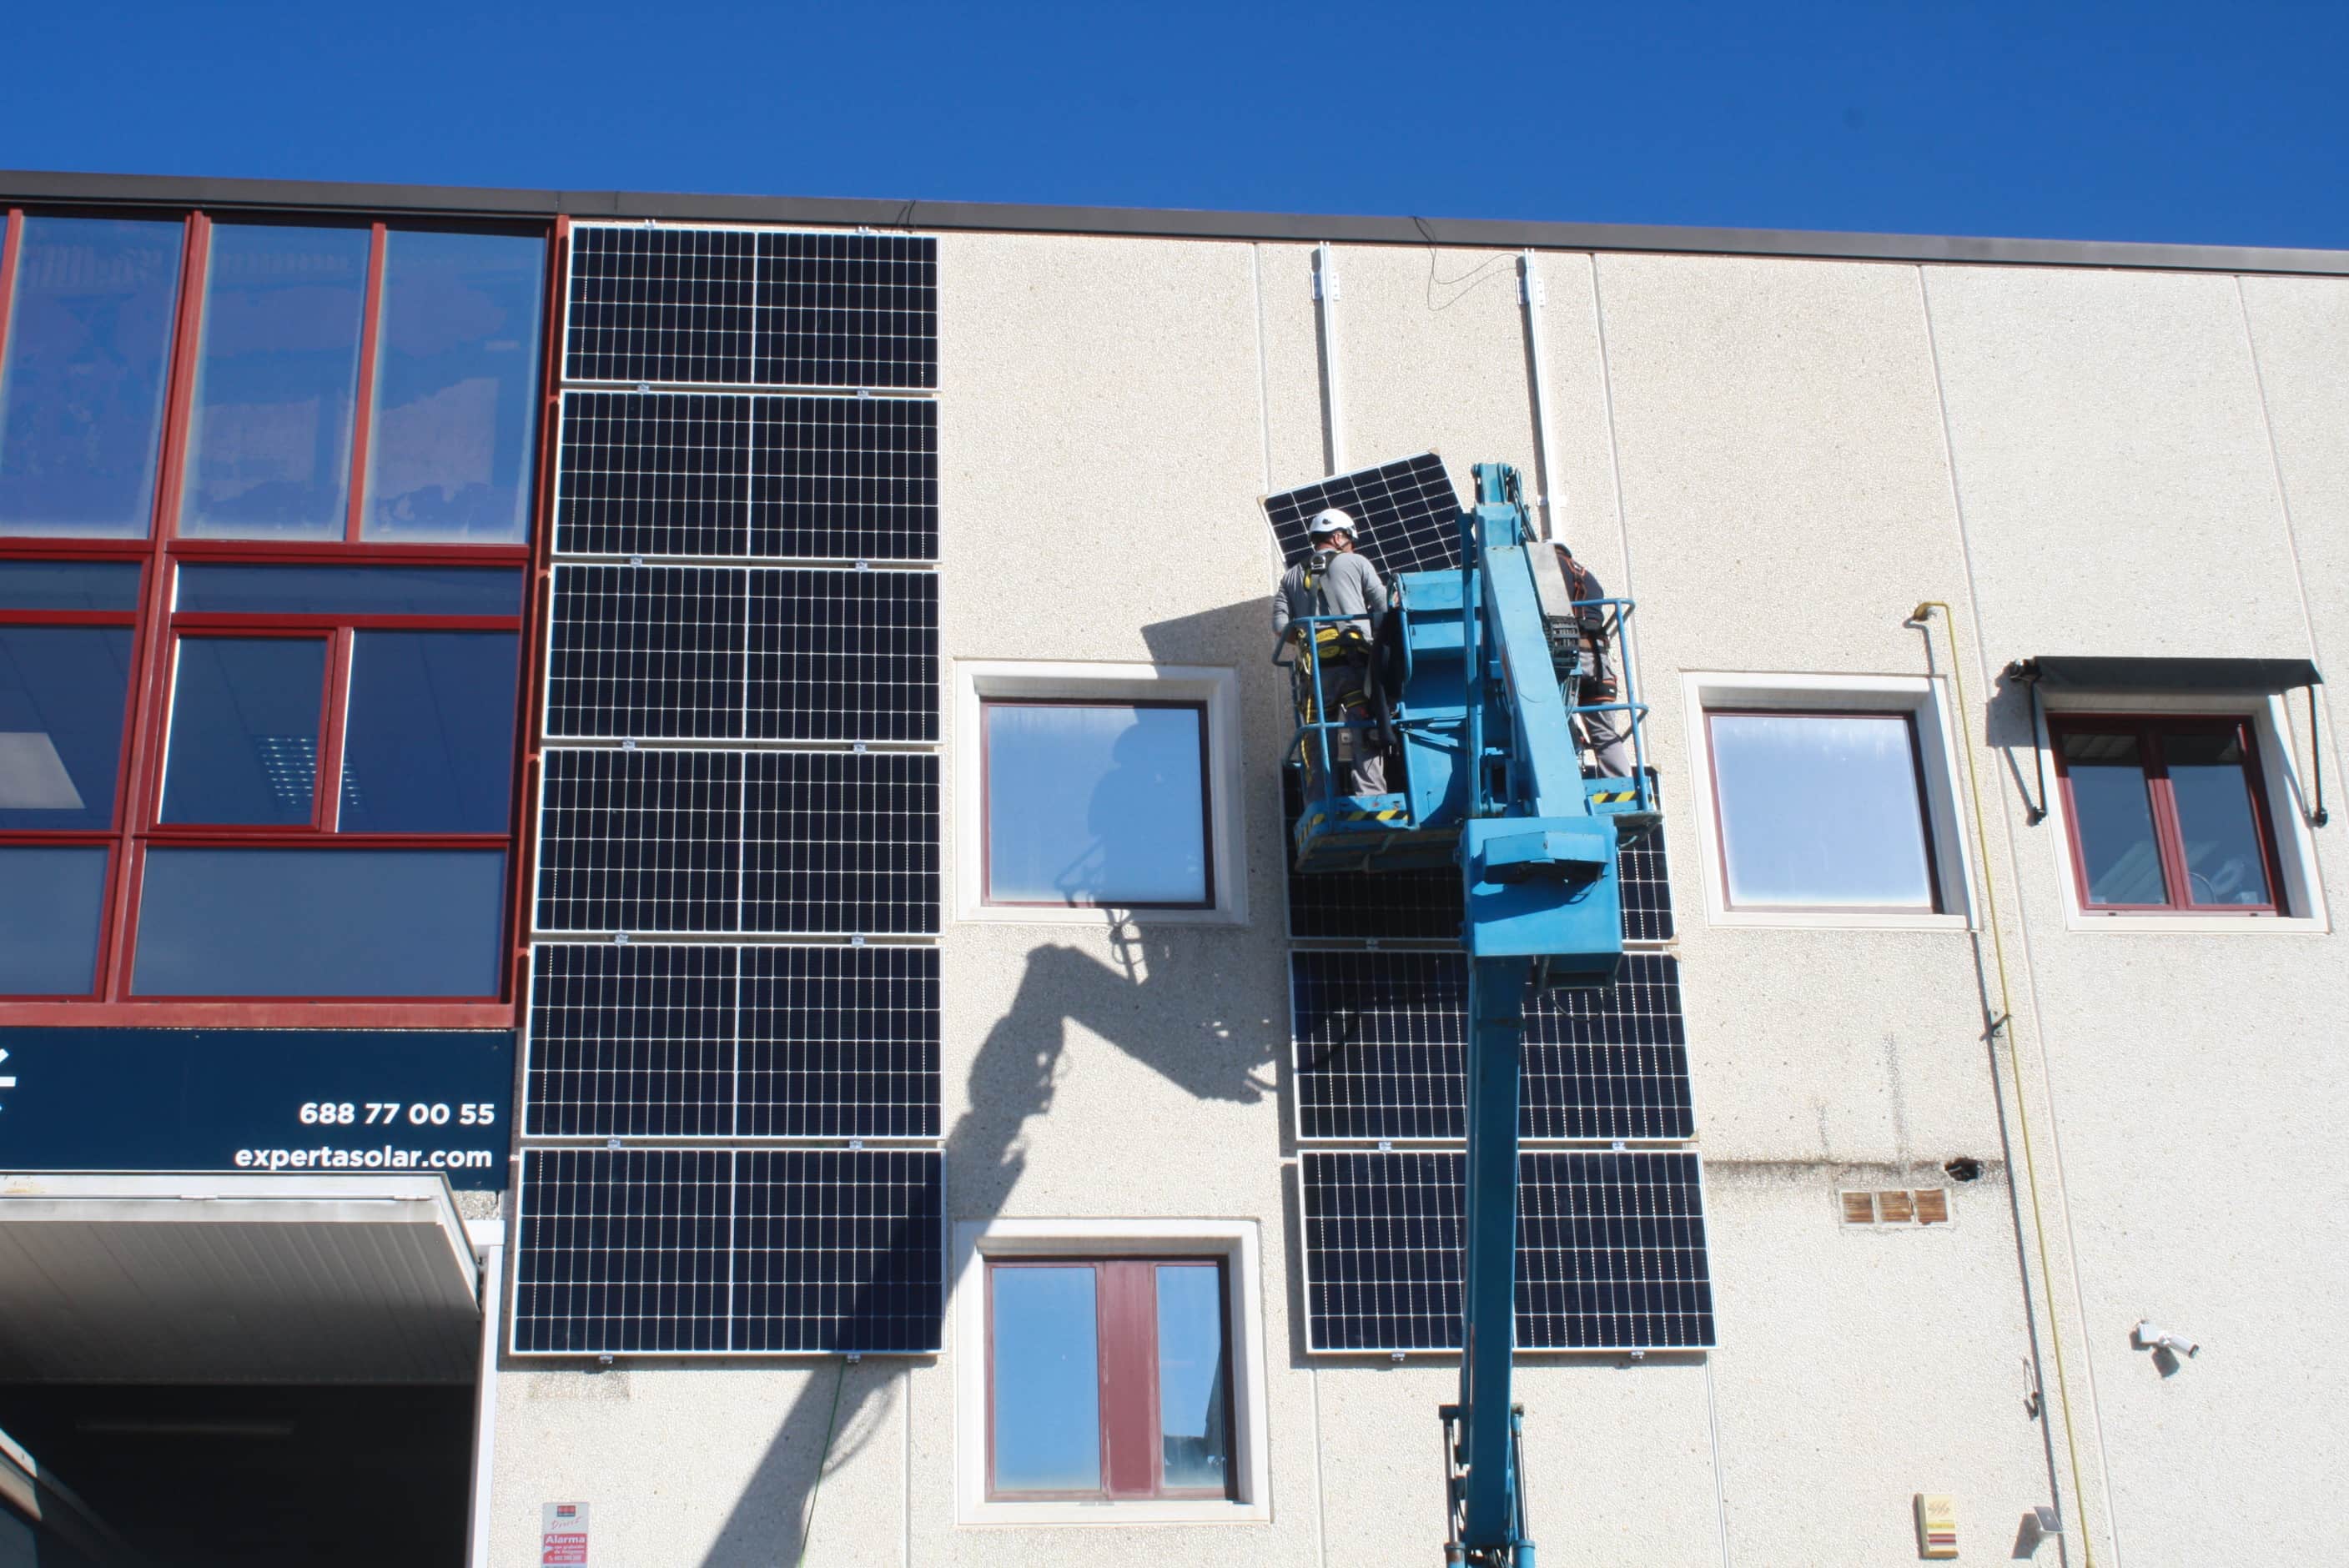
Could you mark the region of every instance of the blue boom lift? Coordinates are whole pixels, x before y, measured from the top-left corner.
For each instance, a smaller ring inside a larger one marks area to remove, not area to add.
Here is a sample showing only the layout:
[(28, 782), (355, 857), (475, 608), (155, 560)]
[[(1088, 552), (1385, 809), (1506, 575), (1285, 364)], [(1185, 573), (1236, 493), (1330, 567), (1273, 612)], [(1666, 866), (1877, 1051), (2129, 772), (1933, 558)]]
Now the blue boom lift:
[[(1612, 983), (1622, 954), (1618, 830), (1654, 824), (1644, 765), (1630, 779), (1584, 779), (1572, 722), (1590, 671), (1579, 618), (1593, 612), (1619, 632), (1629, 601), (1573, 602), (1552, 548), (1534, 536), (1513, 468), (1476, 465), (1476, 505), (1460, 513), (1461, 569), (1400, 574), (1376, 652), (1385, 709), (1375, 726), (1325, 708), (1320, 667), (1346, 618), (1310, 616), (1292, 670), (1301, 719), (1288, 761), (1306, 776), (1292, 849), (1299, 872), (1373, 872), (1457, 864), (1465, 897), (1461, 941), (1469, 957), (1463, 1351), (1459, 1403), (1443, 1407), (1450, 1522), (1445, 1562), (1491, 1568), (1536, 1568), (1522, 1485), (1521, 1409), (1512, 1401), (1521, 1059), (1526, 1007), (1536, 987), (1603, 987)], [(1339, 793), (1346, 748), (1377, 743), (1378, 728), (1403, 758), (1402, 789), (1364, 798)], [(1602, 707), (1625, 715), (1637, 757), (1640, 717), (1626, 669), (1623, 699)]]

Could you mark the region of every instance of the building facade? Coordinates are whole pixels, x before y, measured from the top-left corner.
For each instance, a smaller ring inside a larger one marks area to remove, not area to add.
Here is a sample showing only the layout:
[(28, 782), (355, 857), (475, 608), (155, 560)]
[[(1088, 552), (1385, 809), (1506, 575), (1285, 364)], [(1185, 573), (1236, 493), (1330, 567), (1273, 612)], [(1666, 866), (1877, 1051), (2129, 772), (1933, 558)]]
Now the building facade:
[(1541, 527), (1638, 610), (1621, 644), (1664, 820), (1640, 847), (1625, 984), (1545, 1020), (1526, 1206), (1554, 1218), (1518, 1326), (1534, 1537), (1563, 1563), (1880, 1563), (1939, 1548), (1924, 1500), (1946, 1501), (1961, 1555), (2140, 1565), (2323, 1556), (2342, 1378), (2292, 1338), (2349, 1286), (2325, 1109), (2344, 1085), (2327, 655), (2349, 643), (2349, 261), (2327, 253), (9, 175), (0, 315), (0, 1422), (138, 1545), (159, 1539), (127, 1477), (181, 1476), (186, 1560), (533, 1563), (1431, 1563), (1445, 1535), (1435, 1408), (1454, 1397), (1459, 963), (1444, 878), (1288, 875), (1290, 690), (1268, 624), (1284, 496), (1389, 464), (1469, 497), (1473, 462), (1514, 464)]

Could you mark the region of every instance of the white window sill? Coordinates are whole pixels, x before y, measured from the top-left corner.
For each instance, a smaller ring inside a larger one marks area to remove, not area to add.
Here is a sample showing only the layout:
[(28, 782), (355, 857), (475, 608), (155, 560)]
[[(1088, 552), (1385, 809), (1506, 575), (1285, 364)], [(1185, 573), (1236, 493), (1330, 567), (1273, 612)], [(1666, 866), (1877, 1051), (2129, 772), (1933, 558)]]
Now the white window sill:
[(1129, 924), (1236, 925), (1247, 923), (1244, 913), (1227, 908), (1170, 909), (1161, 908), (1129, 909), (1113, 906), (999, 905), (983, 904), (957, 911), (957, 921), (967, 923), (1009, 923), (1092, 927)]
[(2323, 936), (2330, 934), (2327, 922), (2314, 918), (2264, 915), (2218, 915), (2146, 913), (2094, 914), (2074, 908), (2065, 911), (2067, 930), (2093, 934), (2141, 935)]
[(1210, 1500), (1107, 1501), (987, 1501), (967, 1507), (960, 1523), (969, 1527), (1123, 1526), (1267, 1523), (1271, 1521), (1270, 1506)]
[(1974, 928), (1963, 915), (1897, 913), (1873, 913), (1858, 911), (1824, 909), (1816, 911), (1756, 911), (1709, 909), (1708, 923), (1714, 927), (1852, 931), (1857, 930), (1936, 932), (1967, 931)]

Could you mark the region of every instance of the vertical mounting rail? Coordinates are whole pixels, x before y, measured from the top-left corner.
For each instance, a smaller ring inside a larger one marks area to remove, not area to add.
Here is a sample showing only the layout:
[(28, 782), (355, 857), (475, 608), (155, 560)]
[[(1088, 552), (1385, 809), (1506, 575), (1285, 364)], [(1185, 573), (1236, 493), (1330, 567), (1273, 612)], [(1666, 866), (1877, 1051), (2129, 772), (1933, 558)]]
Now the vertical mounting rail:
[(1540, 539), (1554, 542), (1558, 537), (1555, 500), (1559, 481), (1552, 459), (1546, 347), (1543, 335), (1541, 309), (1546, 291), (1536, 269), (1536, 253), (1529, 249), (1521, 253), (1519, 263), (1519, 289), (1528, 356), (1537, 489), (1537, 502), (1540, 524)]
[(1322, 242), (1314, 250), (1313, 294), (1315, 297), (1325, 425), (1325, 459), (1329, 474), (1346, 472), (1344, 428), (1334, 333), (1335, 324), (1333, 303), (1341, 294), (1330, 244)]

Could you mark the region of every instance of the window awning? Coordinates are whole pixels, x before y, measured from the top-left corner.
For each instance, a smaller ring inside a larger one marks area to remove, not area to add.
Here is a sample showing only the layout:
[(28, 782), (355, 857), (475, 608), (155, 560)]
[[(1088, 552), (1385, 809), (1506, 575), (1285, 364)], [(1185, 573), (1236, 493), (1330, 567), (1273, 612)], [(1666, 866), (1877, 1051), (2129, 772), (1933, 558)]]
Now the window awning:
[(2182, 693), (2222, 692), (2274, 694), (2321, 684), (2323, 679), (2312, 660), (2279, 658), (2136, 657), (2044, 655), (2016, 662), (2010, 674), (2046, 688), (2126, 692), (2158, 691)]

